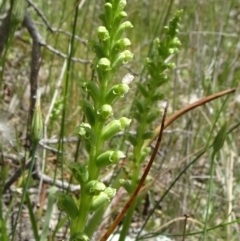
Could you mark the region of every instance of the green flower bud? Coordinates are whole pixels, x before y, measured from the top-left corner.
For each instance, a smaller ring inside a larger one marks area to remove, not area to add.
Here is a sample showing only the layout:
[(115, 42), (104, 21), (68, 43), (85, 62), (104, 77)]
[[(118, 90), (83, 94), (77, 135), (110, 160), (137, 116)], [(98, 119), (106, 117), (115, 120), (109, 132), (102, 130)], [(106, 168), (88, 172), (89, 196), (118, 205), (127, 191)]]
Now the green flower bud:
[(120, 0), (118, 7), (118, 11), (122, 11), (125, 7), (127, 3), (127, 1), (125, 0)]
[(127, 62), (133, 58), (133, 54), (128, 50), (126, 50), (124, 51), (118, 55), (112, 66), (113, 69), (115, 69), (122, 65), (122, 64), (126, 64)]
[(179, 52), (178, 48), (169, 48), (168, 51), (169, 54), (175, 54)]
[(112, 23), (112, 4), (108, 2), (109, 3), (107, 3), (104, 5), (105, 11), (106, 24), (109, 25), (107, 24)]
[(125, 30), (128, 29), (132, 28), (133, 26), (130, 21), (126, 21), (122, 23), (117, 30), (114, 36), (114, 40), (115, 38), (116, 40), (120, 38)]
[(111, 61), (110, 63), (109, 59), (105, 58), (101, 58), (98, 62), (97, 67), (98, 68), (103, 71), (107, 71), (111, 70)]
[(59, 209), (65, 211), (69, 218), (73, 219), (77, 218), (79, 211), (72, 197), (68, 195), (61, 192), (54, 193), (57, 198), (57, 204)]
[(120, 159), (125, 158), (125, 156), (123, 152), (116, 150), (118, 151), (116, 151), (109, 150), (99, 155), (96, 160), (96, 166), (97, 164), (98, 168), (102, 168), (110, 164), (114, 164), (118, 162)]
[(72, 234), (70, 238), (70, 241), (90, 241), (89, 237), (84, 233), (82, 232), (79, 232)]
[(114, 135), (123, 130), (131, 123), (131, 119), (130, 119), (123, 117), (118, 120), (114, 120), (107, 125), (106, 125), (102, 131), (102, 132), (101, 136), (103, 141), (106, 141), (111, 139)]
[(105, 184), (101, 182), (96, 180), (91, 180), (93, 181), (89, 181), (86, 185), (85, 190), (87, 194), (92, 196), (97, 195), (104, 191), (106, 188)]
[(105, 26), (102, 26), (98, 27), (98, 38), (103, 41), (105, 41), (109, 39), (110, 37), (109, 33), (106, 27)]
[(133, 54), (128, 50), (125, 50), (123, 53), (125, 57), (124, 58), (124, 65), (126, 63), (133, 58)]
[(91, 126), (94, 126), (95, 122), (95, 112), (94, 108), (90, 102), (86, 100), (81, 100), (81, 103), (80, 104), (82, 108), (82, 110), (84, 113), (88, 121)]
[(122, 187), (124, 187), (125, 190), (130, 194), (132, 194), (134, 190), (130, 182), (128, 181), (130, 180), (120, 179), (119, 182)]
[(114, 104), (118, 98), (123, 97), (124, 97), (124, 96), (129, 90), (130, 89), (128, 85), (126, 84), (121, 83), (121, 84), (116, 85), (111, 88), (108, 92), (106, 96), (106, 102), (110, 104)]
[(176, 47), (181, 46), (181, 43), (179, 39), (177, 38), (179, 37), (174, 37), (171, 44)]
[(113, 199), (115, 197), (116, 193), (116, 189), (109, 187), (107, 187), (104, 191), (105, 195), (106, 193), (110, 199)]
[(43, 134), (43, 123), (41, 110), (40, 95), (40, 91), (37, 92), (37, 97), (34, 111), (32, 120), (31, 129), (31, 134), (32, 140), (34, 143), (38, 143), (41, 138), (42, 138)]
[(61, 118), (63, 107), (64, 99), (63, 97), (59, 97), (55, 102), (50, 116), (51, 120), (55, 121), (59, 119), (60, 116)]
[(97, 112), (97, 113), (99, 116), (101, 120), (106, 120), (113, 115), (113, 113), (112, 106), (108, 104), (104, 104)]
[(125, 11), (121, 11), (120, 13), (119, 11), (119, 15), (118, 13), (116, 17), (115, 17), (113, 25), (115, 26), (119, 26), (119, 25), (122, 20), (123, 19), (127, 17), (127, 13)]
[(14, 0), (13, 3), (11, 14), (11, 22), (15, 24), (21, 24), (23, 22), (25, 14), (25, 0)]
[(72, 173), (74, 178), (80, 183), (78, 184), (82, 184), (87, 182), (89, 177), (89, 175), (87, 166), (81, 164), (76, 162), (73, 162), (68, 165), (70, 166), (68, 166)]
[(121, 66), (124, 62), (125, 56), (123, 52), (122, 52), (119, 54), (118, 55), (116, 59), (113, 63), (112, 68), (115, 69)]
[(160, 75), (161, 81), (167, 81), (168, 80), (168, 76), (164, 73), (161, 73)]
[(166, 68), (172, 70), (170, 69), (175, 69), (176, 67), (175, 63), (167, 63), (165, 64)]
[(136, 84), (138, 89), (142, 95), (146, 98), (147, 98), (149, 93), (148, 92), (146, 86), (142, 85), (144, 84), (139, 82), (137, 83)]
[(88, 82), (84, 82), (82, 86), (83, 86), (84, 91), (89, 93), (89, 94), (92, 98), (95, 101), (99, 100), (100, 96), (100, 92), (99, 88), (95, 82), (94, 81), (90, 81)]

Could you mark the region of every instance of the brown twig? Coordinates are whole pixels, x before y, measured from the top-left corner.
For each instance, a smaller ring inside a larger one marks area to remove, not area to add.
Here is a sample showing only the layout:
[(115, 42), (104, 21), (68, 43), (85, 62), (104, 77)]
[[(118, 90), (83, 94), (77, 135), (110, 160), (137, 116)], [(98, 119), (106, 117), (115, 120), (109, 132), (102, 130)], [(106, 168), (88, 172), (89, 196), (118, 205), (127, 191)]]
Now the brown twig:
[(42, 20), (47, 27), (48, 30), (53, 33), (53, 31), (50, 25), (50, 24), (44, 14), (38, 7), (36, 4), (29, 0), (27, 0), (28, 4), (35, 10), (37, 14)]
[(23, 23), (23, 26), (26, 27), (31, 37), (33, 42), (32, 45), (31, 67), (30, 78), (31, 94), (30, 99), (30, 114), (30, 124), (32, 119), (35, 104), (36, 100), (36, 94), (38, 86), (38, 76), (40, 65), (41, 56), (40, 55), (41, 39), (40, 35), (27, 11), (26, 11)]
[[(49, 45), (43, 41), (41, 41), (40, 45), (44, 47), (58, 56), (62, 58), (67, 59), (68, 57), (69, 56), (65, 54)], [(90, 60), (77, 58), (73, 57), (70, 59), (74, 62), (76, 62), (86, 64), (90, 64), (91, 62)]]
[(186, 234), (186, 230), (187, 220), (190, 216), (189, 214), (185, 214), (184, 217), (185, 217), (184, 221), (184, 225), (183, 229), (184, 227), (183, 233), (183, 237), (182, 241), (186, 240), (185, 239)]
[[(65, 182), (61, 180), (56, 180), (44, 174), (40, 171), (39, 167), (36, 162), (35, 168), (34, 168), (35, 170), (33, 174), (33, 178), (38, 180), (42, 179), (44, 183), (51, 185), (55, 185), (56, 187), (66, 189), (70, 189), (71, 192), (80, 191), (80, 185), (69, 184), (68, 182)], [(9, 188), (10, 190), (11, 185), (18, 180), (18, 178), (22, 175), (23, 171), (23, 167), (21, 166), (15, 171), (14, 175), (9, 178), (6, 182), (3, 189), (3, 193), (6, 193)], [(24, 165), (25, 170), (29, 168), (31, 163), (31, 160), (27, 162), (25, 166)]]
[[(181, 116), (188, 112), (213, 100), (228, 94), (235, 92), (236, 89), (231, 89), (227, 90), (220, 92), (214, 94), (203, 98), (181, 109), (168, 118), (166, 120), (164, 124), (164, 128), (167, 128), (170, 124)], [(143, 148), (150, 145), (153, 141), (157, 138), (161, 128), (161, 126), (158, 126), (154, 131), (155, 134), (153, 138), (149, 140), (146, 141)]]
[(166, 117), (168, 105), (168, 102), (165, 108), (161, 124), (161, 128), (159, 133), (157, 142), (152, 155), (148, 164), (139, 182), (137, 187), (132, 195), (122, 210), (118, 215), (114, 221), (100, 240), (101, 241), (106, 241), (111, 234), (115, 229), (116, 227), (120, 222), (126, 213), (136, 197), (140, 190), (149, 172), (155, 158), (157, 154), (161, 141), (163, 133), (164, 125)]

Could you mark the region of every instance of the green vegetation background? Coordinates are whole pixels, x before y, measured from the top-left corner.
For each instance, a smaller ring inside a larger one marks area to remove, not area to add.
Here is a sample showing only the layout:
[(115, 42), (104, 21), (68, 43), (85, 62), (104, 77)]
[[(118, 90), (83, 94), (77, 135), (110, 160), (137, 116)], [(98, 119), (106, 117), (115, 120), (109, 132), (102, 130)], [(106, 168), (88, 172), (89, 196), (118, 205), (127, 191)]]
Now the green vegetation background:
[[(182, 43), (179, 54), (175, 57), (176, 69), (170, 73), (171, 79), (168, 84), (164, 86), (165, 99), (170, 101), (169, 114), (200, 98), (229, 88), (238, 87), (240, 72), (240, 0), (234, 0), (201, 0), (140, 0), (130, 0), (125, 11), (134, 28), (128, 31), (127, 37), (131, 40), (132, 44), (130, 48), (134, 55), (134, 59), (120, 70), (115, 79), (116, 83), (121, 81), (124, 75), (129, 72), (135, 75), (131, 90), (117, 107), (115, 113), (116, 117), (127, 116), (131, 106), (131, 102), (135, 92), (134, 82), (144, 78), (143, 64), (150, 48), (152, 40), (156, 37), (161, 38), (165, 26), (177, 10), (183, 9), (179, 38)], [(240, 98), (237, 90), (223, 108), (224, 98), (215, 101), (187, 114), (172, 125), (165, 134), (161, 150), (162, 156), (155, 165), (151, 175), (158, 178), (151, 192), (157, 198), (161, 196), (170, 184), (193, 158), (199, 149), (203, 147), (207, 141), (217, 115), (220, 115), (213, 136), (213, 138), (226, 120), (228, 128), (239, 123), (239, 116)], [(208, 227), (218, 227), (209, 233), (208, 240), (239, 240), (239, 219), (240, 211), (238, 202), (240, 193), (239, 156), (239, 129), (229, 134), (216, 162), (213, 181), (213, 194), (211, 201)], [(183, 222), (179, 219), (185, 214), (190, 214), (192, 218), (188, 227), (191, 233), (197, 232), (203, 228), (207, 202), (207, 190), (209, 177), (210, 159), (210, 153), (206, 152), (177, 182), (171, 189), (155, 216), (155, 225), (162, 227), (169, 222), (167, 233), (181, 235), (183, 228)], [(16, 93), (19, 100), (15, 115), (21, 117), (17, 125), (17, 131), (26, 125), (24, 114), (28, 108), (28, 97), (25, 93), (28, 83), (31, 42), (26, 30), (19, 30), (7, 57), (7, 66), (3, 79), (11, 85), (12, 91)], [(61, 30), (51, 33), (33, 9), (28, 9), (45, 43), (67, 55), (70, 38), (65, 32), (72, 33), (75, 2), (66, 0), (56, 1), (35, 1), (52, 27)], [(104, 1), (80, 1), (80, 8), (75, 35), (82, 39), (75, 39), (74, 50), (74, 57), (78, 59), (92, 60), (94, 56), (84, 41), (97, 38), (96, 30), (100, 23), (98, 16), (102, 11)], [(72, 136), (75, 128), (82, 120), (79, 104), (81, 97), (81, 83), (85, 80), (91, 78), (91, 67), (89, 63), (83, 64), (76, 61), (71, 65), (66, 113), (65, 130), (65, 136)], [(42, 111), (46, 116), (63, 65), (64, 59), (42, 46), (42, 64), (39, 77), (40, 85), (45, 91), (42, 97)], [(59, 135), (60, 129), (60, 117), (57, 112), (51, 119), (48, 126), (48, 136)], [(74, 158), (74, 145), (67, 145), (68, 154), (64, 158), (64, 165)], [(188, 240), (194, 240), (200, 237), (196, 233)], [(52, 167), (46, 166), (46, 173), (50, 173)], [(230, 225), (217, 225), (234, 222)], [(69, 172), (63, 174), (68, 177)]]

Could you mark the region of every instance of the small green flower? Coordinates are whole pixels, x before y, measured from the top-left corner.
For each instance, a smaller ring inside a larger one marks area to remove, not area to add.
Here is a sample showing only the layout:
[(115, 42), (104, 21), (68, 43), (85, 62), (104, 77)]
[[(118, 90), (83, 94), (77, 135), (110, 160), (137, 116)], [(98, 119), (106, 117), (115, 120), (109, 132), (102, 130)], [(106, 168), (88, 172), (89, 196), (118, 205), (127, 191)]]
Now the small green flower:
[(106, 27), (105, 26), (102, 26), (98, 27), (98, 38), (103, 41), (105, 41), (109, 39), (110, 37), (109, 33)]
[(66, 194), (61, 192), (54, 193), (57, 198), (57, 204), (59, 209), (65, 211), (68, 216), (72, 219), (76, 219), (78, 215), (78, 211), (79, 212), (74, 200), (73, 199), (72, 197)]
[(105, 192), (102, 192), (98, 195), (93, 197), (93, 199), (90, 207), (90, 211), (92, 212), (97, 210), (105, 204), (110, 202), (110, 198), (108, 196)]
[(118, 151), (115, 151), (109, 150), (99, 155), (96, 160), (96, 165), (100, 168), (102, 168), (110, 164), (114, 164), (118, 162), (120, 159), (125, 158), (125, 156), (123, 152), (116, 150)]
[(121, 186), (123, 186), (126, 191), (130, 194), (134, 191), (133, 187), (129, 181), (130, 180), (120, 179), (119, 178), (119, 182)]
[(125, 118), (127, 117), (123, 117), (118, 120), (114, 120), (111, 122), (106, 126), (103, 128), (101, 136), (103, 141), (106, 141), (111, 139), (114, 135), (123, 130), (131, 123), (131, 119)]
[(169, 54), (174, 54), (178, 53), (179, 49), (178, 51), (178, 48), (169, 48), (168, 51)]
[(171, 69), (169, 70), (174, 69), (176, 68), (176, 67), (175, 63), (166, 63), (166, 65), (165, 65), (167, 69)]
[(85, 92), (89, 93), (89, 94), (92, 98), (94, 101), (98, 101), (100, 97), (100, 92), (99, 88), (95, 82), (93, 81), (87, 81), (89, 82), (84, 82), (82, 85), (82, 87)]
[(139, 154), (140, 159), (139, 157), (139, 163), (142, 163), (145, 159), (151, 152), (151, 148), (149, 147), (145, 147), (147, 148), (142, 149), (140, 153)]
[(88, 121), (91, 126), (94, 126), (95, 122), (95, 111), (93, 106), (89, 101), (84, 99), (85, 100), (82, 100), (80, 104), (82, 108), (82, 110), (84, 113)]
[(118, 40), (114, 46), (113, 48), (117, 50), (124, 50), (129, 46), (131, 45), (131, 41), (127, 38), (123, 38), (119, 40)]
[(82, 165), (82, 164), (75, 162), (73, 162), (68, 165), (70, 166), (68, 166), (72, 173), (74, 178), (80, 183), (78, 184), (82, 184), (87, 182), (89, 177), (89, 175), (88, 170), (86, 165)]
[(120, 39), (124, 31), (128, 29), (133, 28), (133, 26), (130, 21), (126, 21), (122, 23), (117, 30), (114, 36), (114, 39), (118, 40), (119, 39)]
[(178, 37), (174, 37), (173, 41), (172, 39), (172, 44), (177, 47), (177, 46), (181, 46), (181, 43)]
[(98, 195), (93, 197), (93, 199), (90, 207), (90, 211), (95, 211), (97, 210), (105, 204), (108, 204), (116, 194), (116, 189), (109, 187), (108, 186), (105, 190)]
[(115, 103), (118, 98), (123, 97), (124, 97), (124, 95), (128, 92), (130, 88), (129, 88), (128, 84), (124, 84), (122, 83), (117, 85), (116, 85), (111, 88), (108, 92), (106, 96), (106, 102), (112, 105)]
[(107, 71), (111, 70), (111, 61), (110, 63), (109, 59), (105, 58), (101, 58), (98, 62), (97, 67), (98, 68), (103, 71)]
[(79, 232), (72, 234), (70, 238), (70, 241), (90, 241), (89, 237), (84, 233), (82, 232)]
[(128, 50), (123, 51), (122, 53), (118, 54), (117, 58), (116, 59), (113, 63), (112, 68), (115, 69), (119, 67), (123, 64), (125, 64), (130, 60), (133, 58), (133, 54)]
[(91, 126), (87, 123), (81, 123), (80, 125), (76, 127), (76, 130), (79, 135), (82, 139), (86, 141), (92, 145), (95, 145), (96, 141), (96, 136), (94, 132), (91, 128)]
[(107, 187), (104, 191), (104, 193), (106, 193), (110, 199), (113, 199), (115, 197), (116, 193), (116, 189), (109, 187)]
[(105, 184), (97, 180), (91, 180), (93, 181), (89, 181), (86, 185), (85, 190), (87, 194), (92, 196), (97, 195), (104, 191), (106, 188)]
[(100, 118), (100, 120), (106, 120), (113, 115), (113, 113), (112, 106), (108, 104), (104, 104), (97, 112), (97, 113)]

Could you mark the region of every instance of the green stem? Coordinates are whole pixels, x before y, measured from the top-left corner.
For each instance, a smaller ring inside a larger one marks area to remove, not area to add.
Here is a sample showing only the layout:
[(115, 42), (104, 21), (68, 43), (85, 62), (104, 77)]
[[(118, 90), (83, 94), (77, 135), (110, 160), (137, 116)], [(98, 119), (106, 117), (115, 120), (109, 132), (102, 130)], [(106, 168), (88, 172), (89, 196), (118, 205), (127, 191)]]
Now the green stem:
[(210, 200), (212, 196), (213, 188), (213, 182), (214, 166), (214, 162), (216, 154), (216, 152), (213, 152), (211, 157), (210, 172), (210, 180), (208, 193), (207, 206), (206, 214), (205, 219), (203, 233), (203, 240), (205, 240), (208, 229), (207, 231), (207, 225), (209, 213), (209, 210)]
[(23, 203), (25, 199), (26, 194), (29, 184), (32, 172), (35, 162), (35, 154), (37, 149), (38, 143), (39, 142), (34, 142), (33, 145), (32, 159), (31, 162), (28, 174), (27, 179), (24, 186), (23, 193), (22, 198), (21, 196), (21, 201), (19, 209), (17, 215), (15, 223), (13, 230), (13, 232), (12, 239), (10, 240), (14, 241), (17, 226), (18, 222), (18, 220), (22, 211)]
[(83, 232), (85, 228), (87, 221), (89, 212), (90, 204), (91, 206), (92, 197), (85, 193), (85, 186), (82, 186), (81, 189), (80, 206), (79, 210), (79, 214), (77, 218), (76, 223), (71, 231), (71, 235), (72, 234), (76, 232)]
[[(6, 219), (6, 217), (3, 217), (3, 210), (2, 201), (0, 201), (0, 223), (1, 221), (0, 234), (1, 232), (0, 239), (1, 237), (2, 241), (6, 241), (8, 240), (7, 235)], [(0, 153), (1, 157), (0, 159), (2, 163), (3, 161), (3, 165), (1, 169), (1, 173), (0, 188), (0, 197), (4, 196), (3, 195), (3, 191), (5, 183), (7, 171), (6, 169), (7, 169), (5, 162), (4, 164), (3, 156), (2, 147), (0, 144)]]
[[(141, 158), (139, 154), (143, 145), (144, 141), (141, 138), (145, 130), (145, 116), (147, 115), (144, 115), (143, 118), (143, 122), (141, 126), (139, 126), (137, 133), (138, 145), (134, 147), (133, 154), (134, 152), (134, 157), (135, 161), (134, 166), (134, 170), (132, 176), (132, 184), (133, 190), (135, 190), (137, 186), (138, 180), (139, 175), (141, 166), (140, 160)], [(134, 212), (137, 203), (136, 198), (133, 203), (131, 205), (123, 222), (123, 228), (122, 228), (120, 236), (119, 241), (124, 241), (129, 231), (130, 226)]]
[(91, 240), (91, 238), (92, 236), (97, 229), (98, 225), (103, 221), (103, 216), (107, 207), (108, 207), (108, 204), (105, 205), (100, 208), (94, 213), (92, 217), (89, 221), (86, 227), (85, 232)]
[(135, 199), (133, 203), (131, 205), (129, 209), (125, 218), (124, 219), (123, 225), (119, 239), (119, 241), (123, 241), (125, 240), (127, 235), (129, 231), (130, 225), (132, 221), (132, 216), (133, 218), (134, 211), (136, 207), (137, 202), (136, 199)]

